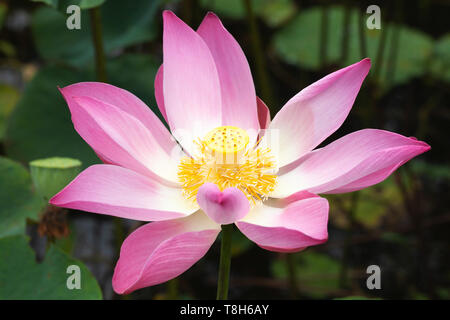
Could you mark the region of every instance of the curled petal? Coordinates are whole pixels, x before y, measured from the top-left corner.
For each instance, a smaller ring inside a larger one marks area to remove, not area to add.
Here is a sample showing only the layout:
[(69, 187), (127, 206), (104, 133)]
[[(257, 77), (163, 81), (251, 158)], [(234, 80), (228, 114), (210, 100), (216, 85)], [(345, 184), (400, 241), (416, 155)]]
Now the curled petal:
[(159, 109), (166, 122), (168, 122), (167, 113), (165, 109), (164, 101), (163, 88), (163, 65), (161, 65), (158, 70), (155, 77), (154, 84), (154, 89), (155, 99), (157, 103)]
[(286, 206), (280, 206), (280, 202), (275, 206), (263, 204), (251, 210), (249, 214), (243, 219), (236, 224), (242, 233), (261, 247), (268, 250), (282, 252), (293, 252), (302, 250), (306, 247), (323, 243), (328, 239), (327, 227), (329, 206), (327, 200), (314, 195), (306, 198), (302, 195), (299, 200), (291, 202)]
[(89, 167), (81, 173), (68, 185), (51, 199), (50, 203), (56, 206), (115, 216), (142, 221), (167, 220), (186, 216), (198, 210), (183, 198), (180, 189), (166, 186), (149, 177), (141, 175), (131, 170), (113, 165), (102, 164)]
[(219, 224), (230, 224), (241, 219), (249, 212), (250, 206), (248, 199), (238, 188), (232, 187), (226, 189), (222, 192), (218, 187), (218, 186), (212, 183), (206, 183), (200, 187), (197, 194), (197, 202), (200, 207), (212, 220)]
[(277, 188), (271, 196), (278, 197), (285, 197), (302, 190), (306, 190), (315, 193), (338, 193), (358, 190), (380, 182), (386, 178), (398, 167), (418, 155), (431, 149), (426, 143), (394, 133), (382, 130), (370, 129), (365, 129), (347, 135), (331, 143), (323, 148), (313, 151), (286, 168), (286, 172), (280, 171)]
[(270, 111), (266, 104), (258, 97), (257, 98), (257, 102), (258, 118), (260, 126), (260, 129), (266, 129), (270, 126), (271, 120)]
[(277, 132), (278, 136), (277, 154), (279, 166), (281, 167), (289, 164), (312, 150), (339, 128), (347, 116), (355, 100), (364, 79), (370, 69), (370, 59), (364, 59), (359, 62), (330, 74), (304, 89), (286, 103), (271, 122), (269, 129)]
[(199, 211), (189, 217), (167, 221), (149, 223), (137, 229), (125, 239), (120, 252), (120, 257), (115, 268), (112, 282), (114, 291), (120, 294), (127, 294), (137, 289), (162, 283), (174, 278), (183, 273), (204, 256), (215, 240), (221, 228), (212, 222), (203, 212)]

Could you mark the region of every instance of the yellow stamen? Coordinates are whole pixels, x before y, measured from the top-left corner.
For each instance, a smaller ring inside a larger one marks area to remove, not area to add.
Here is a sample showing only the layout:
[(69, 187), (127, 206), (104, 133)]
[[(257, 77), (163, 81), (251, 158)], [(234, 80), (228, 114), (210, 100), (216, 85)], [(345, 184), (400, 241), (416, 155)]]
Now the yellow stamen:
[(215, 183), (222, 191), (229, 187), (235, 187), (241, 190), (253, 204), (259, 201), (265, 200), (274, 189), (276, 182), (276, 174), (275, 176), (276, 165), (274, 161), (269, 148), (262, 148), (256, 149), (255, 146), (248, 148), (249, 138), (245, 130), (236, 127), (228, 126), (216, 128), (207, 134), (204, 139), (196, 142), (198, 149), (198, 154), (191, 157), (183, 157), (180, 162), (179, 167), (178, 177), (183, 187), (183, 192), (187, 198), (195, 201), (198, 190), (204, 183), (208, 182)]

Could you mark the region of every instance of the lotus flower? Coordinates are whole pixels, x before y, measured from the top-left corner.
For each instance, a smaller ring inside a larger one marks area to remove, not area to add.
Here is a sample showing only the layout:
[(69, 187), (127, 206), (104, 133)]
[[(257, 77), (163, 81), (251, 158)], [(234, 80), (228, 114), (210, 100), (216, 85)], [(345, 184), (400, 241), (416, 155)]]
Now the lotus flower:
[[(50, 201), (52, 205), (143, 221), (154, 221), (137, 228), (123, 243), (113, 278), (113, 289), (120, 294), (129, 293), (137, 289), (162, 283), (180, 275), (205, 255), (221, 230), (221, 225), (234, 223), (244, 235), (264, 249), (281, 252), (294, 252), (327, 241), (328, 201), (316, 194), (349, 192), (362, 189), (382, 181), (401, 165), (430, 148), (426, 143), (391, 132), (373, 129), (364, 129), (347, 135), (320, 149), (312, 150), (339, 128), (347, 116), (370, 67), (370, 60), (366, 59), (330, 74), (306, 88), (290, 99), (271, 122), (268, 108), (256, 95), (249, 65), (241, 48), (216, 15), (208, 13), (197, 30), (193, 30), (169, 11), (164, 11), (163, 62), (155, 78), (155, 95), (158, 106), (170, 128), (170, 132), (148, 107), (132, 93), (104, 83), (88, 82), (74, 84), (60, 89), (69, 107), (75, 129), (105, 163), (88, 167)], [(268, 142), (275, 133), (278, 143), (276, 153)], [(234, 162), (221, 161), (230, 157)]]

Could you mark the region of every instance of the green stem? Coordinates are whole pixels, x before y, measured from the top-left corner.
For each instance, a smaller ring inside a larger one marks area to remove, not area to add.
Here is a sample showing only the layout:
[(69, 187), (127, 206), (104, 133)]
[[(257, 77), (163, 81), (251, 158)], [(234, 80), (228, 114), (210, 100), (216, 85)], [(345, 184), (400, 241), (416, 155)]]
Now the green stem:
[(92, 35), (95, 52), (95, 56), (96, 76), (98, 81), (105, 82), (107, 81), (106, 68), (106, 62), (103, 45), (102, 36), (101, 16), (100, 7), (96, 7), (89, 10), (90, 14), (91, 21)]
[(325, 2), (322, 6), (321, 11), (321, 17), (320, 38), (320, 47), (319, 52), (320, 66), (323, 67), (327, 61), (327, 56), (328, 34), (328, 6)]
[(398, 49), (400, 33), (401, 24), (403, 19), (401, 14), (403, 6), (402, 1), (398, 0), (396, 3), (396, 23), (392, 27), (392, 32), (391, 39), (390, 50), (387, 63), (386, 82), (390, 82), (394, 80), (395, 73), (398, 54)]
[(261, 97), (265, 102), (269, 108), (274, 105), (273, 95), (265, 62), (265, 59), (263, 55), (264, 50), (262, 46), (259, 32), (255, 15), (253, 9), (252, 0), (243, 0), (243, 2), (246, 12), (248, 24), (249, 24), (250, 38), (255, 65), (256, 76), (257, 84), (259, 87), (261, 93)]
[(298, 295), (298, 284), (296, 268), (295, 263), (295, 259), (294, 254), (288, 254), (290, 253), (286, 254), (286, 260), (288, 275), (289, 286), (291, 298), (293, 299), (297, 299)]
[(360, 52), (361, 58), (366, 58), (367, 56), (367, 49), (365, 33), (365, 29), (366, 25), (364, 13), (358, 11), (359, 18), (358, 27), (359, 42)]
[(230, 269), (231, 263), (231, 248), (233, 228), (233, 223), (228, 225), (222, 225), (222, 234), (221, 247), (220, 260), (218, 280), (217, 295), (217, 300), (227, 300), (228, 296), (229, 280)]
[(352, 234), (356, 227), (355, 213), (357, 208), (357, 204), (359, 199), (359, 192), (353, 192), (351, 196), (351, 203), (350, 207), (347, 212), (347, 217), (350, 225), (347, 231), (344, 242), (343, 255), (339, 277), (339, 283), (340, 287), (344, 289), (348, 288), (348, 278), (350, 252), (350, 248), (351, 244)]
[(344, 30), (342, 38), (341, 51), (341, 64), (345, 64), (347, 60), (349, 49), (350, 26), (352, 11), (348, 0), (346, 2), (345, 0), (344, 23)]

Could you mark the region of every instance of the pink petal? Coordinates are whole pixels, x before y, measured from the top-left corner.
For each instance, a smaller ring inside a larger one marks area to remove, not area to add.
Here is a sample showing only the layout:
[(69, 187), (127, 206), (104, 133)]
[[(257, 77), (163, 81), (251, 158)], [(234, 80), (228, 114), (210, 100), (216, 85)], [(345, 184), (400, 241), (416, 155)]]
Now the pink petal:
[(168, 122), (167, 114), (165, 108), (164, 102), (163, 87), (163, 65), (161, 65), (158, 70), (155, 77), (154, 84), (154, 91), (155, 97), (158, 107), (166, 122)]
[(261, 129), (267, 129), (269, 126), (271, 122), (270, 110), (269, 109), (263, 101), (258, 97), (257, 98), (257, 104), (258, 116), (259, 124)]
[(370, 68), (370, 59), (364, 59), (359, 62), (332, 73), (304, 89), (286, 103), (273, 119), (269, 128), (271, 130), (277, 130), (279, 135), (278, 161), (280, 168), (296, 160), (313, 149), (339, 128), (347, 116), (356, 98), (362, 83)]
[(182, 196), (181, 189), (168, 187), (149, 177), (141, 175), (128, 169), (113, 165), (100, 164), (91, 166), (78, 175), (73, 181), (51, 199), (50, 203), (56, 206), (115, 216), (142, 221), (164, 220), (183, 217), (192, 213), (197, 209)]
[(186, 218), (160, 222), (149, 223), (139, 228), (129, 235), (122, 245), (119, 259), (115, 268), (114, 275), (112, 280), (114, 291), (120, 294), (127, 294), (137, 289), (162, 283), (174, 278), (183, 273), (204, 256), (215, 240), (221, 228), (209, 220), (201, 211)]
[(399, 166), (416, 156), (430, 149), (426, 143), (394, 133), (382, 130), (366, 129), (352, 133), (341, 138), (320, 149), (314, 151), (306, 155), (297, 162), (287, 167), (287, 172), (280, 171), (277, 188), (272, 196), (277, 197), (285, 197), (298, 191), (305, 190), (315, 193), (337, 193), (358, 190), (382, 181)]
[(211, 130), (221, 125), (222, 121), (222, 115), (221, 96), (219, 78), (212, 54), (205, 43), (199, 35), (171, 12), (166, 10), (163, 14), (164, 25), (163, 40), (163, 60), (164, 65), (163, 80), (164, 103), (168, 120), (172, 133), (187, 150), (192, 152), (194, 148), (193, 140), (199, 137), (203, 137)]
[(229, 32), (225, 28), (218, 17), (210, 11), (205, 17), (198, 29), (197, 32), (203, 39), (208, 46), (212, 54), (218, 73), (220, 82), (222, 102), (222, 113), (223, 125), (230, 125), (239, 127), (254, 133), (254, 139), (259, 128), (258, 116), (256, 102), (256, 95), (253, 80), (248, 62), (241, 48), (237, 42)]
[(248, 199), (239, 189), (232, 187), (226, 188), (222, 193), (216, 184), (210, 183), (206, 183), (200, 187), (197, 194), (197, 202), (201, 209), (214, 221), (219, 224), (231, 224), (244, 217), (249, 212), (250, 206)]
[(177, 183), (178, 158), (182, 152), (177, 145), (172, 142), (173, 151), (167, 150), (168, 144), (161, 145), (160, 141), (137, 118), (108, 103), (89, 97), (77, 97), (73, 96), (68, 99), (75, 129), (83, 138), (99, 155), (102, 159), (128, 168), (140, 173), (154, 177), (158, 176), (168, 181)]
[(251, 210), (249, 214), (243, 219), (235, 224), (248, 238), (267, 250), (282, 252), (293, 252), (302, 250), (306, 247), (324, 243), (328, 237), (327, 231), (328, 213), (329, 206), (327, 200), (316, 196), (312, 196), (291, 203), (284, 207), (276, 206), (271, 206), (269, 201)]
[(176, 142), (163, 124), (147, 105), (134, 95), (126, 90), (104, 83), (96, 82), (81, 82), (64, 87), (60, 90), (67, 102), (71, 110), (73, 106), (72, 96), (83, 97), (90, 97), (114, 106), (129, 114), (140, 121), (152, 134), (166, 153), (171, 153), (174, 149), (178, 147)]

